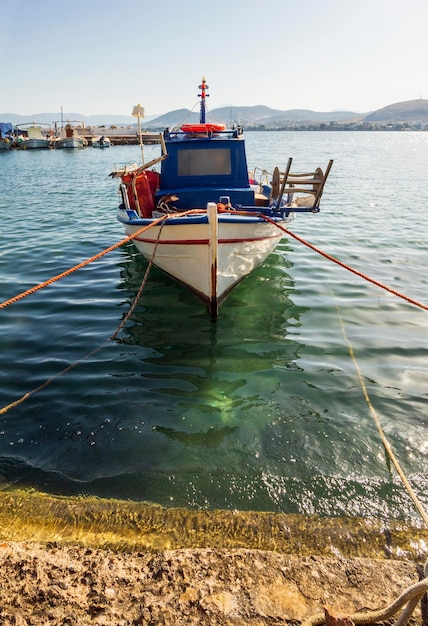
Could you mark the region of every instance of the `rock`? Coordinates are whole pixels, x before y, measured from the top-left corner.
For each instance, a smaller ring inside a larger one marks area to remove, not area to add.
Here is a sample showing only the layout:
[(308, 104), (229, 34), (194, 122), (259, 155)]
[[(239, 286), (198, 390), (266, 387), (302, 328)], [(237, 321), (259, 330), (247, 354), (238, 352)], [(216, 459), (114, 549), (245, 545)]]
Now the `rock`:
[[(395, 600), (407, 587), (418, 581), (418, 566), (414, 562), (378, 559), (299, 556), (270, 551), (241, 549), (232, 550), (194, 549), (168, 550), (160, 552), (118, 552), (108, 549), (94, 549), (87, 553), (78, 546), (57, 545), (54, 552), (41, 543), (19, 542), (6, 544), (0, 552), (1, 590), (0, 621), (3, 626), (21, 625), (45, 626), (47, 616), (52, 625), (83, 625), (116, 626), (120, 624), (183, 626), (265, 626), (283, 624), (295, 624), (327, 608), (333, 620), (362, 609), (378, 609)], [(418, 607), (414, 616), (420, 621), (422, 611)], [(52, 584), (61, 579), (62, 584)]]

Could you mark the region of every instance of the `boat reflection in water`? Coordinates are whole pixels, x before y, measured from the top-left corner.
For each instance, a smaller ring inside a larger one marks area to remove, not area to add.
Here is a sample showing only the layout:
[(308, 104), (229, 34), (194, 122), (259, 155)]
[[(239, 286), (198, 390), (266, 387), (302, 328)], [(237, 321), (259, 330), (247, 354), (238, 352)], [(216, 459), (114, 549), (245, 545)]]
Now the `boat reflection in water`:
[[(114, 341), (58, 379), (29, 404), (17, 407), (12, 419), (20, 423), (19, 457), (15, 456), (16, 446), (8, 449), (8, 457), (0, 461), (0, 472), (7, 481), (62, 495), (83, 494), (153, 502), (173, 506), (273, 510), (274, 506), (261, 478), (267, 467), (262, 444), (263, 434), (289, 402), (283, 385), (300, 371), (296, 363), (300, 344), (289, 335), (289, 329), (298, 326), (302, 310), (295, 306), (289, 296), (293, 288), (281, 250), (287, 250), (283, 241), (276, 253), (228, 298), (221, 316), (214, 325), (202, 307), (196, 307), (193, 294), (157, 269), (152, 268), (138, 304)], [(147, 262), (130, 243), (121, 249), (120, 280), (116, 285), (123, 297), (116, 318), (117, 325), (129, 312), (147, 268)]]
[[(150, 460), (146, 479), (150, 482), (150, 497), (163, 504), (172, 503), (188, 506), (228, 507), (272, 509), (272, 502), (262, 483), (266, 464), (262, 449), (263, 434), (270, 423), (276, 420), (289, 400), (284, 388), (301, 372), (296, 362), (301, 345), (287, 332), (297, 326), (303, 309), (296, 307), (289, 296), (293, 290), (292, 280), (284, 269), (286, 262), (281, 253), (276, 253), (230, 296), (217, 323), (213, 325), (201, 309), (195, 311), (193, 295), (156, 269), (152, 269), (139, 303), (117, 339), (133, 358), (121, 382), (126, 390), (125, 400), (128, 406), (136, 407), (147, 428), (146, 435), (141, 443), (144, 457)], [(123, 263), (121, 288), (127, 296), (127, 310), (139, 289), (147, 264), (129, 245), (129, 258)], [(286, 250), (283, 242), (278, 250)]]

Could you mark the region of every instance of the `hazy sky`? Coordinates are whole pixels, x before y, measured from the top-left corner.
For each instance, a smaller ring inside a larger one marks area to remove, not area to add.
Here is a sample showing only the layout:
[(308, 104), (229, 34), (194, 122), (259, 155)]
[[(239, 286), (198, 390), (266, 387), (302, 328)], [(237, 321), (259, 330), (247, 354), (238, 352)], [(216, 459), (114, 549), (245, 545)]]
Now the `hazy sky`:
[(305, 108), (320, 111), (349, 110), (364, 113), (396, 102), (428, 97), (428, 1), (424, 0), (219, 0), (212, 1), (192, 0), (74, 0), (67, 2), (48, 0), (1, 0), (1, 23), (0, 54), (2, 77), (0, 96), (0, 113), (27, 114), (66, 111), (87, 115), (107, 113), (129, 115), (134, 105), (140, 102), (148, 115), (161, 114), (174, 109), (191, 108), (198, 103), (197, 93), (201, 78), (205, 75), (210, 89), (209, 110), (225, 105), (266, 105), (275, 109)]

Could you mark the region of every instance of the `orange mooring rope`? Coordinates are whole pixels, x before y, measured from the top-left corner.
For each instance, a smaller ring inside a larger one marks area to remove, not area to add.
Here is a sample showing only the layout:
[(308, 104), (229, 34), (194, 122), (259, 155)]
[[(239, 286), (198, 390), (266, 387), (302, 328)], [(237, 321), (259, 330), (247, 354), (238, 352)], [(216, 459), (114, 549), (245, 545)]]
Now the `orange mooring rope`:
[[(60, 376), (70, 371), (80, 363), (95, 354), (111, 341), (115, 339), (126, 323), (134, 311), (146, 283), (154, 258), (158, 245), (163, 226), (165, 222), (165, 218), (163, 217), (158, 221), (162, 221), (153, 253), (139, 289), (129, 310), (109, 340), (106, 341), (79, 359), (75, 361), (63, 369), (52, 376), (39, 386), (26, 393), (18, 399), (0, 409), (0, 416), (6, 413), (11, 409), (22, 403), (36, 393), (43, 390), (52, 382)], [(135, 237), (143, 231), (147, 229), (147, 226), (135, 233), (131, 238)], [(75, 267), (67, 273), (70, 273), (80, 266)], [(126, 242), (129, 238), (125, 238), (121, 243)], [(118, 244), (108, 249), (113, 250)]]
[(149, 263), (137, 294), (129, 310), (109, 340), (94, 349), (76, 361), (72, 363), (37, 387), (26, 393), (16, 400), (0, 409), (0, 415), (3, 415), (49, 385), (52, 382), (60, 376), (70, 371), (84, 360), (94, 355), (106, 345), (110, 341), (115, 339), (132, 314), (137, 304), (147, 280), (154, 258), (158, 245), (163, 226), (168, 218), (175, 217), (200, 212), (196, 210), (176, 214), (169, 214), (161, 217), (129, 236), (93, 257), (92, 257), (57, 276), (36, 286), (1, 304), (0, 308), (3, 308), (14, 302), (19, 300), (45, 286), (63, 277), (68, 275), (113, 250), (119, 247), (128, 241), (134, 239), (143, 232), (160, 223), (160, 228), (152, 256)]
[(0, 304), (0, 309), (4, 308), (45, 287), (59, 280), (84, 267), (94, 261), (97, 260), (108, 253), (118, 248), (128, 241), (135, 238), (151, 227), (164, 219), (165, 218), (159, 218), (158, 220), (140, 229), (134, 234), (130, 235), (94, 256), (63, 272), (19, 294)]
[(265, 220), (270, 222), (298, 241), (322, 256), (369, 282), (397, 296), (418, 307), (428, 311), (428, 306), (403, 294), (372, 278), (346, 264), (318, 248), (274, 221), (268, 217), (262, 214), (259, 215), (265, 219)]
[[(119, 247), (125, 243), (137, 237), (143, 232), (160, 223), (164, 224), (166, 220), (191, 214), (201, 213), (201, 210), (197, 209), (178, 213), (164, 215), (151, 223), (94, 256), (56, 276), (27, 290), (0, 304), (0, 309), (20, 300), (27, 296), (60, 279), (71, 274)], [(428, 310), (427, 306), (402, 294), (371, 278), (349, 266), (311, 244), (263, 214), (258, 215), (311, 249), (328, 259), (362, 278), (423, 309)], [(78, 361), (73, 363), (46, 381), (42, 385), (25, 394), (16, 401), (0, 409), (0, 415), (5, 413), (10, 409), (20, 404), (35, 393), (43, 389), (51, 382), (59, 376), (69, 371), (85, 358), (97, 352), (103, 346), (99, 346)], [(147, 279), (153, 261), (152, 257), (137, 295), (130, 310), (109, 340), (116, 337), (132, 313), (137, 303)], [(160, 232), (155, 247), (155, 252), (159, 241)], [(250, 214), (245, 212), (238, 212), (242, 214)]]
[(113, 334), (110, 338), (110, 340), (114, 340), (125, 325), (128, 320), (131, 316), (137, 305), (146, 283), (152, 266), (154, 261), (155, 256), (159, 243), (162, 230), (166, 220), (162, 217), (163, 221), (161, 224), (153, 252), (147, 267), (142, 281), (137, 293), (131, 306), (128, 312), (124, 317), (122, 321), (117, 328)]
[(0, 309), (4, 308), (45, 287), (63, 278), (97, 260), (108, 253), (118, 248), (127, 242), (134, 239), (147, 230), (171, 218), (181, 217), (185, 215), (200, 213), (200, 210), (190, 210), (185, 212), (172, 214), (167, 214), (158, 218), (146, 226), (143, 227), (133, 234), (128, 236), (115, 244), (102, 251), (96, 255), (61, 273), (19, 294), (0, 304)]

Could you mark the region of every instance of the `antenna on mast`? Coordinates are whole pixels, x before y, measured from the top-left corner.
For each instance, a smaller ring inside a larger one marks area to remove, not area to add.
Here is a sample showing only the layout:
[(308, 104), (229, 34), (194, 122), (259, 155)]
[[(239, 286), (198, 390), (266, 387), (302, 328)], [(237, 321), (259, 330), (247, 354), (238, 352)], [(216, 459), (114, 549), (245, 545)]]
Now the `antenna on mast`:
[(206, 121), (206, 104), (205, 99), (210, 95), (205, 93), (207, 89), (209, 89), (208, 85), (206, 83), (206, 78), (202, 76), (202, 83), (199, 87), (200, 90), (201, 88), (201, 94), (197, 94), (201, 98), (200, 111), (200, 123), (205, 125)]

